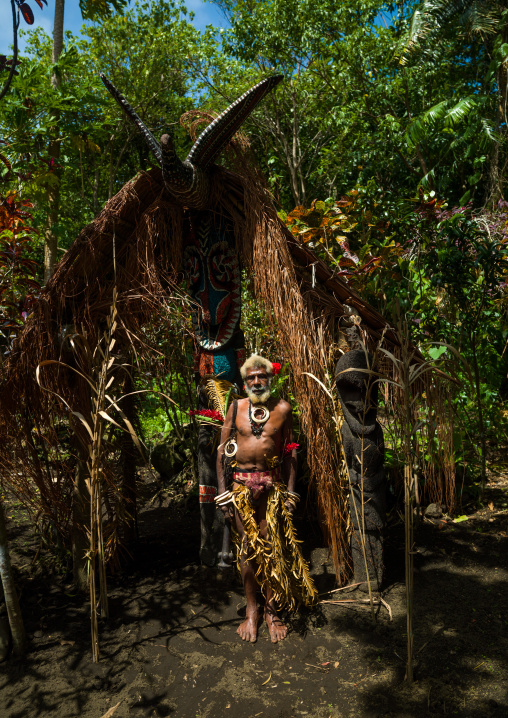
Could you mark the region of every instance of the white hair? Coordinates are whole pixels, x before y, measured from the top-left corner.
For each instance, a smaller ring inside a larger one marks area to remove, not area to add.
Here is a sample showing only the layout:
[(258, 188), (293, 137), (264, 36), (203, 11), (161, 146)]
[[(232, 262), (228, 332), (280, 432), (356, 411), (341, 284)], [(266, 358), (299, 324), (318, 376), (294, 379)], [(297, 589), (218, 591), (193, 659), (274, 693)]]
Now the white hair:
[(267, 359), (257, 354), (253, 354), (246, 360), (240, 369), (240, 374), (245, 381), (249, 369), (260, 368), (265, 369), (267, 374), (271, 376), (273, 375), (273, 367), (271, 362)]

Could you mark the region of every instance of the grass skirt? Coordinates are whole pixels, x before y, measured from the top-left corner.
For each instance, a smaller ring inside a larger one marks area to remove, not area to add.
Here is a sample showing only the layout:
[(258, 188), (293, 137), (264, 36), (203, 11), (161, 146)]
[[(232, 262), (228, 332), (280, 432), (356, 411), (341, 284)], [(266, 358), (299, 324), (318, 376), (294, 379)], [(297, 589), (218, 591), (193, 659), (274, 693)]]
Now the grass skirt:
[(244, 528), (246, 541), (242, 542), (240, 537), (235, 531), (233, 535), (237, 551), (237, 565), (240, 570), (242, 556), (246, 557), (256, 568), (256, 578), (265, 597), (267, 588), (272, 588), (274, 601), (279, 609), (286, 609), (292, 612), (300, 605), (311, 606), (317, 601), (318, 594), (308, 570), (308, 565), (302, 556), (293, 523), (292, 516), (285, 506), (288, 496), (287, 488), (281, 484), (277, 483), (269, 490), (266, 515), (268, 531), (268, 541), (262, 538), (255, 516), (251, 490), (244, 486), (237, 486), (232, 490), (235, 506), (238, 511)]

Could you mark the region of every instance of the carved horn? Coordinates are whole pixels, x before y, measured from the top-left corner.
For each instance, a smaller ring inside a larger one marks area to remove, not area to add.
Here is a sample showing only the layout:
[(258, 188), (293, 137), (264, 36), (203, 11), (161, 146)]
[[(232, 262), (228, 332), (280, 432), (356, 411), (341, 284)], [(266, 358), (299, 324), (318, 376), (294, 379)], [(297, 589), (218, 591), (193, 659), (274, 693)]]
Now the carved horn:
[(138, 128), (145, 138), (151, 150), (159, 163), (162, 163), (162, 153), (158, 142), (125, 98), (108, 79), (103, 73), (98, 73), (105, 86), (130, 119)]
[(160, 145), (125, 98), (101, 72), (100, 77), (108, 90), (143, 135), (162, 168), (164, 180), (168, 190), (187, 206), (199, 209), (205, 207), (209, 193), (209, 185), (207, 169), (214, 161), (241, 125), (267, 93), (272, 90), (283, 78), (282, 74), (273, 76), (262, 81), (247, 91), (205, 128), (196, 141), (184, 162), (179, 159), (176, 153), (170, 136), (166, 134), (162, 136)]
[(182, 162), (176, 154), (172, 140), (168, 134), (162, 136), (160, 145), (135, 111), (125, 98), (107, 78), (104, 74), (100, 73), (101, 80), (132, 122), (136, 125), (144, 137), (149, 147), (155, 156), (162, 169), (165, 184), (169, 191), (181, 201), (184, 205), (199, 209), (203, 208), (206, 204), (209, 192), (209, 185), (206, 173), (202, 170), (191, 165), (188, 161)]
[(268, 92), (269, 92), (283, 80), (283, 75), (275, 75), (264, 80), (251, 88), (234, 102), (230, 106), (205, 128), (196, 141), (187, 156), (186, 161), (197, 167), (205, 169), (215, 160), (222, 150), (242, 124)]

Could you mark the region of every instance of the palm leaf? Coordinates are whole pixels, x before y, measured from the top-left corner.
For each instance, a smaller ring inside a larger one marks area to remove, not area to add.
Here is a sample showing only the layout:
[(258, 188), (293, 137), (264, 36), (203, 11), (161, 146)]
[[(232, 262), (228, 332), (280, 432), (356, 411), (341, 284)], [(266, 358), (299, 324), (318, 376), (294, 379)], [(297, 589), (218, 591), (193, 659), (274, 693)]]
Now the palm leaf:
[(238, 399), (242, 397), (232, 391), (234, 385), (227, 380), (213, 377), (209, 377), (203, 381), (202, 386), (208, 399), (209, 405), (216, 411), (225, 416), (226, 404), (226, 399)]
[[(435, 125), (442, 121), (442, 127), (449, 128), (454, 128), (469, 117), (474, 110), (475, 115), (479, 108), (479, 102), (477, 97), (473, 96), (469, 96), (461, 99), (450, 106), (450, 99), (443, 100), (430, 108), (422, 114), (413, 120), (406, 131), (406, 140), (410, 146), (414, 146), (420, 143), (426, 139), (431, 128), (435, 133)], [(476, 128), (473, 134), (478, 134), (478, 129)], [(482, 123), (482, 128), (485, 129)]]
[(413, 146), (423, 141), (426, 137), (429, 126), (446, 116), (447, 108), (449, 105), (449, 100), (443, 100), (429, 109), (421, 115), (415, 118), (406, 131), (406, 141)]
[(444, 117), (444, 125), (447, 127), (453, 127), (464, 120), (473, 109), (477, 109), (478, 105), (476, 98), (473, 96), (462, 98), (462, 99), (451, 108), (449, 110)]
[(465, 30), (466, 35), (485, 35), (494, 33), (498, 31), (501, 14), (500, 4), (494, 0), (432, 0), (423, 0), (414, 11), (408, 30), (401, 40), (398, 53), (400, 64), (405, 65), (413, 54), (425, 44), (430, 45), (432, 39), (441, 34), (445, 27), (452, 23), (461, 25)]

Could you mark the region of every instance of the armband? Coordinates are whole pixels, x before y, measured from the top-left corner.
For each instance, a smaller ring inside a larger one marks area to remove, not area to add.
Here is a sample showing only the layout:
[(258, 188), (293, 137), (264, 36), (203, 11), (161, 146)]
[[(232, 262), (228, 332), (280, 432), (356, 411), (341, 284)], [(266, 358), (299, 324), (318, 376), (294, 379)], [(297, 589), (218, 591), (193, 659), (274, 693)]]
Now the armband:
[(234, 501), (232, 491), (226, 491), (215, 497), (214, 501), (215, 501), (217, 507), (221, 507), (233, 502)]

